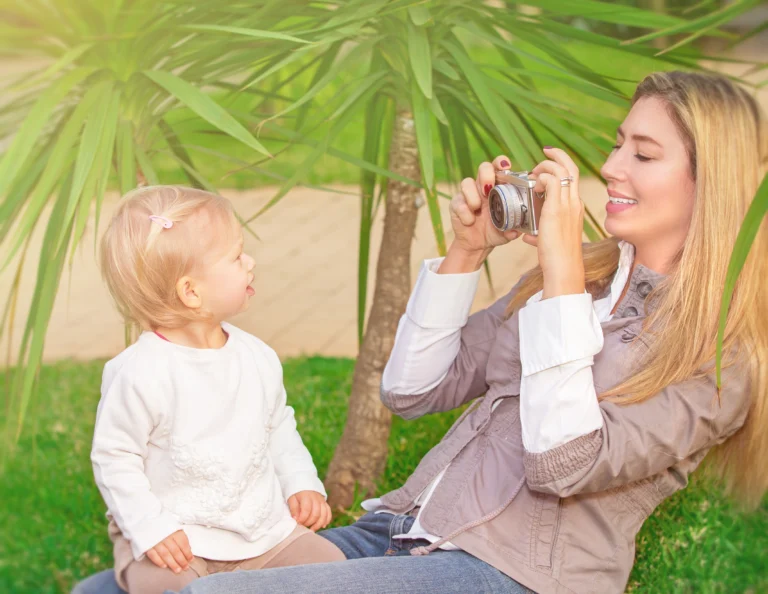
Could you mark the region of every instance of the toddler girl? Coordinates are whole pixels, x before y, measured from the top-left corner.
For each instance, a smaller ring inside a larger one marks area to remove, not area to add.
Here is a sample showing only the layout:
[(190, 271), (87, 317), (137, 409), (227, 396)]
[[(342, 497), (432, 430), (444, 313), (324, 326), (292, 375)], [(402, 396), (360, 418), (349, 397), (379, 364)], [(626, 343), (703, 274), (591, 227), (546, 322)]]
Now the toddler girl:
[(118, 584), (132, 594), (179, 590), (194, 579), (217, 572), (344, 560), (339, 548), (313, 532), (329, 524), (331, 511), (311, 457), (296, 430), (293, 409), (286, 404), (281, 365), (274, 351), (260, 340), (224, 321), (247, 309), (252, 289), (254, 260), (243, 252), (243, 235), (229, 202), (218, 195), (185, 187), (159, 186), (136, 189), (122, 199), (102, 241), (102, 272), (123, 317), (145, 329), (136, 342), (105, 365), (91, 457), (97, 484), (108, 508)]

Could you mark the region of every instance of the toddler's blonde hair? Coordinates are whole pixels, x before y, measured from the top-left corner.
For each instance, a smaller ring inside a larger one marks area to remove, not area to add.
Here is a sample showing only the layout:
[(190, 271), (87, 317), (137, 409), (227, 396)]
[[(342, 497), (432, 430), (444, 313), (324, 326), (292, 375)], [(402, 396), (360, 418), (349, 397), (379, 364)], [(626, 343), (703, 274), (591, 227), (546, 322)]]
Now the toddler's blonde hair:
[[(145, 329), (176, 328), (200, 318), (201, 313), (187, 308), (178, 297), (176, 285), (180, 278), (194, 272), (209, 245), (206, 239), (237, 228), (237, 224), (231, 203), (225, 198), (206, 191), (180, 186), (148, 186), (132, 190), (121, 199), (101, 241), (101, 270), (110, 292), (126, 322), (135, 323)], [(149, 219), (153, 214), (173, 222), (172, 228), (164, 228), (161, 221)], [(207, 226), (215, 227), (212, 233), (200, 232)]]

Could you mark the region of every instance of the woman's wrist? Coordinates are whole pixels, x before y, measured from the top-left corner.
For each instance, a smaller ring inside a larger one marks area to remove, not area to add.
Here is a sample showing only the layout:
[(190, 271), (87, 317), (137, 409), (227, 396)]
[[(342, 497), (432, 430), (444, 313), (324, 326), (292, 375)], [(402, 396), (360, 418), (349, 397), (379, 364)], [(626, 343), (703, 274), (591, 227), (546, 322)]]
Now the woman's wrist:
[(478, 249), (473, 249), (469, 250), (459, 245), (454, 242), (450, 247), (446, 255), (437, 272), (439, 274), (452, 274), (471, 273), (479, 270), (492, 250), (492, 248)]
[(583, 265), (575, 266), (564, 272), (544, 271), (543, 276), (543, 290), (542, 299), (546, 299), (571, 294), (583, 294), (585, 290), (585, 277)]

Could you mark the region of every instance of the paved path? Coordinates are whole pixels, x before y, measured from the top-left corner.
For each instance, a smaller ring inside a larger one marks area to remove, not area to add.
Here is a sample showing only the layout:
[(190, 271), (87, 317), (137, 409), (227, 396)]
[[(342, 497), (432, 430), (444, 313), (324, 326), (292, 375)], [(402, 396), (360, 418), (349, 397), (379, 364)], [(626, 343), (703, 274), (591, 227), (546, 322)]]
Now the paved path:
[[(249, 311), (239, 316), (234, 323), (259, 336), (275, 348), (282, 357), (304, 354), (355, 356), (357, 352), (356, 324), (357, 258), (359, 199), (354, 195), (321, 192), (299, 188), (293, 191), (276, 206), (253, 224), (260, 241), (246, 234), (247, 248), (256, 260), (256, 292)], [(124, 347), (123, 327), (99, 275), (94, 256), (93, 224), (88, 231), (69, 271), (65, 273), (56, 301), (47, 337), (44, 357), (48, 361), (71, 357), (81, 359), (113, 356)], [(521, 273), (535, 264), (535, 250), (519, 241), (494, 251), (491, 258), (494, 287), (482, 280), (474, 305), (475, 310), (486, 306), (511, 287)], [(34, 267), (39, 254), (43, 226), (41, 224), (31, 246), (23, 279), (17, 320), (13, 327), (12, 354), (16, 352), (34, 282)], [(421, 208), (413, 247), (412, 278), (416, 277), (421, 259), (437, 255), (427, 209)], [(265, 188), (246, 192), (223, 192), (242, 214), (249, 215), (257, 211), (272, 195), (273, 189)], [(606, 196), (602, 184), (596, 179), (583, 180), (582, 191), (584, 200), (600, 220), (604, 220)], [(768, 34), (762, 34), (739, 52), (746, 57), (765, 59)], [(380, 216), (374, 226), (371, 262), (375, 263), (382, 221)], [(118, 197), (111, 194), (105, 202), (101, 221), (107, 221)], [(13, 278), (11, 269), (0, 275), (0, 287), (7, 288)], [(7, 341), (5, 336), (0, 349), (0, 361), (6, 362)], [(759, 95), (763, 107), (768, 111), (768, 88)], [(448, 230), (447, 202), (442, 202), (443, 221)], [(743, 72), (743, 68), (734, 68), (733, 73)], [(348, 187), (338, 191), (357, 191)]]

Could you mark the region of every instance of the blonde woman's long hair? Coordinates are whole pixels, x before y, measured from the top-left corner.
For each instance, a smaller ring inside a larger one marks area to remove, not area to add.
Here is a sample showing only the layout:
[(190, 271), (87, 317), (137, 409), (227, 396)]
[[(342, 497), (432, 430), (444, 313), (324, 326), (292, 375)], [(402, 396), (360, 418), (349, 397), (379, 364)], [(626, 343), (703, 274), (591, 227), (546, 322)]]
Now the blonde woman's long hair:
[[(667, 278), (650, 295), (655, 307), (645, 321), (644, 330), (649, 349), (642, 370), (598, 397), (629, 405), (649, 399), (669, 385), (713, 372), (720, 308), (726, 272), (739, 228), (768, 166), (768, 121), (753, 97), (723, 76), (695, 73), (669, 72), (651, 74), (639, 84), (631, 103), (649, 96), (666, 101), (667, 109), (687, 147), (696, 193), (692, 219), (687, 237)], [(726, 364), (745, 360), (750, 377), (751, 407), (744, 427), (712, 452), (707, 467), (722, 479), (726, 490), (750, 508), (758, 505), (768, 486), (768, 225), (764, 219), (736, 285), (727, 320), (723, 352), (730, 355)], [(618, 266), (618, 240), (614, 238), (583, 245), (587, 289), (596, 297), (608, 286)], [(506, 312), (509, 316), (544, 286), (539, 266), (526, 275)]]

